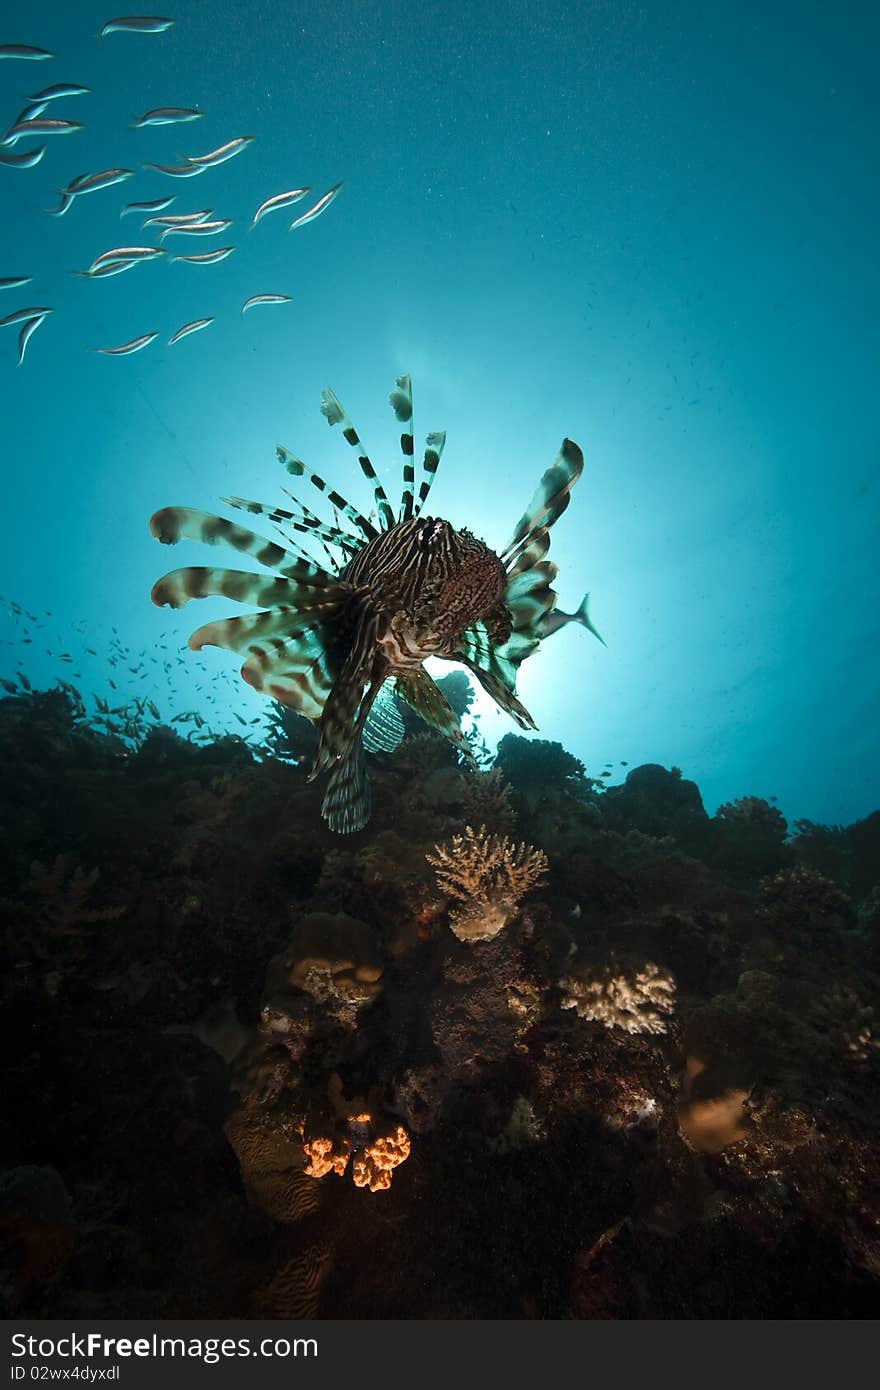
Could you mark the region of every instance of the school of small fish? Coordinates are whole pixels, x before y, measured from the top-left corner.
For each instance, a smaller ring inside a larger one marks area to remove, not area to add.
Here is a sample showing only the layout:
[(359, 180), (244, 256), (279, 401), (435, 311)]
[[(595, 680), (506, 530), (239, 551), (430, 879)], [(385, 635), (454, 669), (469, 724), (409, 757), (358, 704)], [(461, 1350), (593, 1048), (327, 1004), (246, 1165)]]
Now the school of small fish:
[[(234, 244), (192, 254), (168, 254), (163, 243), (167, 237), (198, 238), (216, 236), (230, 229), (234, 219), (214, 215), (214, 209), (163, 215), (175, 200), (174, 193), (125, 203), (118, 212), (120, 219), (132, 214), (146, 214), (140, 229), (158, 240), (158, 245), (122, 245), (100, 252), (88, 267), (71, 271), (80, 279), (109, 279), (154, 260), (198, 266), (221, 264), (236, 249)], [(90, 95), (90, 89), (74, 82), (56, 82), (29, 96), (0, 140), (0, 168), (19, 170), (36, 168), (47, 154), (49, 137), (78, 134), (87, 128), (84, 122), (55, 114), (60, 102)], [(182, 163), (172, 165), (142, 160), (140, 169), (169, 178), (186, 179), (197, 177), (241, 154), (253, 141), (252, 135), (238, 136), (203, 154), (180, 156)], [(52, 218), (66, 217), (78, 198), (116, 186), (137, 176), (135, 168), (115, 167), (74, 176), (58, 191), (60, 202), (43, 210)], [(176, 21), (162, 16), (122, 16), (105, 21), (97, 35), (102, 41), (116, 35), (162, 35), (171, 29)], [(0, 319), (0, 326), (18, 326), (18, 365), (23, 364), (30, 339), (54, 311), (50, 306), (18, 308)], [(142, 130), (171, 125), (188, 125), (204, 118), (199, 106), (153, 107), (132, 119), (131, 130)], [(249, 226), (251, 232), (270, 213), (286, 209), (310, 195), (310, 186), (304, 185), (274, 194), (260, 202)], [(51, 50), (24, 44), (0, 43), (0, 59), (34, 62), (55, 59)], [(288, 224), (290, 232), (315, 220), (332, 204), (343, 186), (342, 180), (320, 195), (308, 210)], [(152, 329), (120, 345), (89, 349), (106, 356), (128, 356), (144, 349), (161, 335)], [(249, 296), (241, 306), (240, 317), (256, 306), (289, 304), (293, 296), (277, 293), (260, 293)], [(216, 321), (211, 315), (183, 324), (166, 339), (169, 347)], [(0, 290), (20, 288), (35, 279), (29, 274), (0, 277)], [(37, 142), (19, 151), (18, 142), (30, 140)]]

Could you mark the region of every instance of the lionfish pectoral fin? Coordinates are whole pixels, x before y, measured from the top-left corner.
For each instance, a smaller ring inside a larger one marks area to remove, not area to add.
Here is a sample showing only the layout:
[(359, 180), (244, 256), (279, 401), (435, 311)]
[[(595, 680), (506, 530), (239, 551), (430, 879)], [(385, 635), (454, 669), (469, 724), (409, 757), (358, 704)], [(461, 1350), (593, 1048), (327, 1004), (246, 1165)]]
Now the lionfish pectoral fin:
[(331, 830), (343, 834), (356, 832), (364, 828), (369, 821), (372, 801), (371, 787), (367, 774), (363, 741), (359, 738), (348, 757), (334, 767), (331, 773), (322, 803), (321, 813)]
[(490, 670), (485, 669), (461, 655), (459, 659), (471, 670), (488, 694), (492, 697), (502, 710), (507, 713), (524, 729), (537, 730), (538, 727), (529, 712), (504, 682)]
[(520, 519), (507, 546), (502, 553), (502, 558), (506, 565), (511, 565), (520, 551), (549, 529), (568, 506), (571, 489), (581, 474), (584, 462), (581, 450), (574, 442), (566, 438), (554, 463), (546, 470), (526, 511)]
[(459, 718), (433, 679), (424, 668), (395, 677), (395, 693), (433, 729), (447, 739), (468, 758), (474, 756), (461, 730)]

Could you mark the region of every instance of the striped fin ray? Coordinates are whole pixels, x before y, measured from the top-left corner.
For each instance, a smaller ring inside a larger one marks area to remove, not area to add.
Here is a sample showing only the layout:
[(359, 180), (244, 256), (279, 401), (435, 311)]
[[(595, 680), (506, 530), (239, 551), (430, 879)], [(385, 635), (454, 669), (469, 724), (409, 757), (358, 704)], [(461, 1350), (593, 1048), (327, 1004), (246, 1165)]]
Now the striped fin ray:
[(396, 522), (394, 513), (384, 489), (353, 425), (335, 394), (329, 389), (322, 390), (321, 410), (331, 427), (341, 423), (343, 435), (349, 445), (357, 450), (359, 464), (364, 475), (373, 485), (374, 497), (378, 513), (382, 521), (382, 530), (390, 529)]
[(157, 606), (183, 607), (190, 599), (214, 596), (223, 596), (239, 602), (266, 608), (285, 606), (300, 608), (308, 605), (314, 593), (310, 586), (305, 586), (290, 579), (265, 574), (200, 566), (182, 568), (169, 572), (155, 583), (151, 592), (152, 602)]
[(325, 571), (313, 561), (293, 554), (281, 546), (230, 521), (196, 509), (183, 507), (166, 507), (154, 513), (150, 520), (151, 534), (163, 544), (175, 544), (184, 538), (212, 545), (225, 543), (233, 549), (251, 556), (259, 563), (301, 583), (319, 587), (335, 582), (335, 577)]
[(566, 437), (554, 463), (544, 474), (527, 510), (520, 519), (501, 557), (506, 566), (515, 560), (516, 556), (543, 532), (547, 532), (569, 504), (571, 489), (583, 470), (583, 455), (578, 446)]
[(419, 515), (428, 496), (436, 474), (446, 441), (446, 431), (433, 432), (427, 436), (422, 468), (424, 476), (419, 488), (418, 500), (414, 510), (414, 515)]
[(280, 638), (285, 643), (312, 631), (321, 625), (329, 614), (320, 610), (335, 609), (335, 600), (301, 609), (286, 604), (256, 613), (211, 622), (194, 631), (188, 643), (191, 650), (200, 650), (208, 644), (236, 652), (261, 650), (264, 640)]
[(519, 571), (509, 579), (504, 592), (503, 601), (512, 618), (512, 636), (497, 650), (516, 667), (538, 647), (542, 636), (541, 623), (556, 605), (557, 595), (551, 586), (557, 574), (557, 567), (552, 561), (541, 561)]
[(348, 757), (355, 742), (360, 740), (361, 729), (374, 699), (388, 672), (383, 663), (380, 678), (373, 672), (380, 616), (365, 605), (359, 614), (355, 631), (322, 714), (318, 746), (310, 780), (336, 763)]
[(363, 739), (364, 748), (368, 752), (393, 752), (402, 741), (405, 735), (405, 728), (391, 684), (386, 680), (373, 703), (364, 726)]
[(260, 654), (252, 654), (241, 668), (241, 677), (255, 689), (311, 720), (319, 721), (342, 662), (331, 645), (330, 634), (321, 628), (291, 643), (286, 653), (274, 652), (275, 659), (265, 664)]
[(369, 821), (372, 807), (372, 792), (366, 769), (366, 760), (362, 740), (358, 739), (349, 757), (335, 766), (330, 775), (321, 808), (322, 816), (328, 823), (330, 829), (338, 833), (354, 833), (364, 828)]
[(302, 476), (307, 478), (317, 490), (326, 495), (331, 504), (353, 522), (366, 540), (374, 539), (379, 533), (370, 521), (360, 513), (340, 494), (332, 489), (328, 490), (326, 481), (316, 474), (310, 472), (303, 462), (290, 453), (283, 445), (275, 447), (278, 459), (292, 476)]
[(470, 759), (472, 755), (470, 747), (461, 730), (459, 718), (434, 680), (422, 666), (419, 670), (396, 675), (394, 692), (431, 727), (445, 738)]
[[(270, 504), (265, 504), (238, 497), (225, 497), (220, 500), (232, 508), (246, 511), (250, 514), (265, 516), (271, 523), (283, 523), (299, 533), (329, 540), (336, 544), (356, 549), (362, 544), (360, 540), (338, 529), (325, 526), (318, 518), (310, 519), (303, 511), (295, 512)], [(299, 508), (301, 506), (297, 499), (293, 498)]]
[[(521, 727), (533, 729), (537, 727), (529, 713), (515, 695), (516, 667), (514, 660), (504, 654), (504, 648), (493, 647), (484, 623), (479, 621), (463, 633), (457, 656), (474, 674), (487, 692), (505, 712), (509, 713)], [(515, 646), (516, 637), (515, 633), (504, 647)]]
[(281, 491), (295, 503), (300, 512), (299, 519), (302, 523), (311, 527), (314, 533), (322, 542), (326, 541), (341, 548), (350, 556), (362, 548), (365, 543), (363, 538), (343, 530), (339, 524), (339, 513), (334, 507), (334, 522), (332, 526), (325, 523), (313, 512), (287, 489), (282, 487)]
[(396, 378), (395, 388), (390, 394), (389, 399), (398, 421), (403, 427), (400, 438), (401, 449), (403, 457), (403, 482), (400, 513), (400, 521), (407, 521), (412, 517), (414, 501), (414, 454), (413, 411), (411, 379), (409, 375), (403, 375)]

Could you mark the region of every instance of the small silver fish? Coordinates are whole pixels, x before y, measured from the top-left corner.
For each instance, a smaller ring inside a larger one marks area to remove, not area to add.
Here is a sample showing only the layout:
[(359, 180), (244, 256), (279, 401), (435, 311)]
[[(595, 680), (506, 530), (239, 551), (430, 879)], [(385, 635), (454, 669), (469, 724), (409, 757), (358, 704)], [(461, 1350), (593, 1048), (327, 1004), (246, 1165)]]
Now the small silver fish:
[(85, 278), (107, 278), (131, 269), (138, 263), (135, 259), (122, 259), (114, 261), (108, 261), (83, 271), (74, 271), (73, 274)]
[(164, 227), (160, 234), (160, 242), (170, 235), (176, 235), (203, 236), (216, 235), (232, 226), (232, 219), (222, 219), (214, 221), (194, 222)]
[(151, 217), (142, 224), (142, 229), (152, 225), (171, 227), (206, 221), (213, 214), (213, 209), (206, 209), (191, 213)]
[(37, 317), (42, 318), (53, 312), (53, 309), (41, 306), (26, 308), (10, 313), (0, 320), (0, 327), (14, 324)]
[(129, 260), (146, 260), (165, 254), (162, 248), (142, 246), (127, 246), (112, 249), (96, 257), (89, 269), (93, 270), (100, 265), (108, 261)]
[(260, 205), (255, 214), (251, 226), (251, 230), (269, 212), (291, 206), (309, 193), (311, 188), (306, 186), (275, 195), (268, 199)]
[(0, 59), (10, 58), (30, 60), (43, 60), (53, 58), (54, 54), (46, 50), (26, 45), (10, 44), (0, 45)]
[(77, 84), (67, 83), (58, 83), (50, 86), (29, 99), (33, 102), (47, 102), (61, 98), (90, 93), (91, 89)]
[(190, 122), (203, 118), (203, 113), (195, 108), (169, 108), (156, 108), (133, 120), (132, 128), (137, 129), (149, 126), (161, 126), (173, 124)]
[(61, 201), (58, 208), (50, 209), (46, 210), (47, 214), (56, 217), (64, 216), (73, 204), (75, 195), (67, 192), (61, 192)]
[(168, 196), (148, 201), (130, 203), (124, 206), (120, 212), (120, 219), (131, 212), (140, 212), (157, 213), (168, 207), (174, 201), (175, 195)]
[(25, 136), (21, 135), (12, 136), (12, 127), (31, 120), (35, 120), (44, 113), (48, 106), (48, 102), (36, 102), (28, 105), (20, 112), (0, 143), (12, 146)]
[(46, 312), (42, 312), (35, 317), (28, 319), (23, 325), (20, 332), (18, 342), (18, 366), (22, 364), (29, 341), (32, 335), (43, 322), (48, 315)]
[(103, 24), (98, 37), (103, 38), (113, 33), (121, 32), (152, 33), (158, 34), (167, 31), (174, 23), (173, 19), (151, 16), (130, 16), (114, 18)]
[(20, 287), (32, 281), (33, 277), (29, 276), (14, 276), (0, 278), (0, 290)]
[(129, 355), (141, 350), (148, 345), (159, 335), (155, 332), (145, 334), (117, 347), (89, 349), (94, 352), (105, 355)]
[(202, 156), (183, 156), (188, 164), (204, 167), (213, 167), (228, 160), (241, 152), (253, 141), (254, 137), (249, 135), (235, 138), (211, 152)]
[(75, 196), (79, 196), (113, 186), (133, 176), (135, 171), (125, 168), (113, 168), (90, 174), (77, 175), (61, 192)]
[(304, 225), (318, 217), (330, 204), (335, 198), (343, 186), (344, 181), (340, 181), (324, 194), (313, 207), (290, 224), (289, 231)]
[(536, 625), (536, 630), (540, 635), (541, 640), (545, 639), (569, 623), (576, 623), (581, 625), (595, 636), (603, 645), (607, 645), (591, 621), (589, 610), (589, 593), (586, 593), (577, 609), (572, 613), (567, 613), (555, 607), (545, 613)]
[(182, 262), (203, 265), (215, 264), (225, 259), (236, 249), (233, 245), (201, 254), (185, 255), (174, 255), (169, 258), (169, 262)]
[(43, 145), (35, 149), (17, 154), (0, 154), (0, 164), (7, 167), (20, 168), (33, 168), (41, 161), (46, 152), (47, 146)]
[(277, 304), (291, 301), (291, 296), (276, 294), (259, 294), (250, 297), (244, 303), (241, 310), (242, 316), (249, 309), (257, 305), (268, 304)]
[(183, 338), (204, 328), (214, 321), (213, 317), (207, 317), (190, 322), (186, 324), (174, 333), (168, 342), (169, 346), (173, 345)]
[(192, 177), (205, 172), (208, 166), (189, 163), (177, 166), (172, 166), (144, 161), (142, 167), (160, 172), (172, 177)]
[(4, 137), (0, 144), (9, 145), (24, 137), (40, 135), (69, 134), (84, 129), (84, 125), (80, 122), (49, 118), (39, 118), (17, 122), (12, 126)]

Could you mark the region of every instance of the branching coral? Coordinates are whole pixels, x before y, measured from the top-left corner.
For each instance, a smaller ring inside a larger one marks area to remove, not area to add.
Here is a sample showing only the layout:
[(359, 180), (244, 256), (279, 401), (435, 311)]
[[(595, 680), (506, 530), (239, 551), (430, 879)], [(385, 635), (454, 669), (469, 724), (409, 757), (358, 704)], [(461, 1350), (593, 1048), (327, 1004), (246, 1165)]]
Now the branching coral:
[(746, 796), (719, 806), (716, 814), (719, 819), (738, 824), (742, 824), (764, 832), (771, 838), (783, 842), (787, 833), (787, 822), (780, 811), (762, 798), (751, 796)]
[(620, 1028), (632, 1034), (648, 1033), (661, 1034), (666, 1032), (667, 1024), (665, 1016), (673, 1012), (675, 999), (675, 981), (673, 975), (650, 961), (631, 978), (623, 974), (613, 975), (609, 969), (594, 978), (570, 978), (560, 981), (565, 992), (561, 1007), (575, 1009), (582, 1019), (599, 1022), (609, 1028)]
[(758, 909), (758, 915), (772, 926), (801, 934), (810, 931), (828, 932), (844, 928), (854, 923), (855, 915), (851, 900), (833, 881), (814, 870), (798, 866), (762, 880), (760, 885), (765, 903)]
[(436, 870), (439, 886), (451, 897), (463, 905), (451, 913), (450, 924), (457, 937), (466, 941), (488, 940), (497, 935), (514, 915), (523, 896), (542, 882), (549, 861), (543, 852), (523, 843), (516, 845), (506, 836), (489, 835), (483, 825), (477, 832), (468, 824), (463, 835), (455, 835), (447, 845), (436, 845), (434, 853), (425, 857)]
[(488, 771), (475, 773), (462, 779), (463, 785), (462, 801), (467, 819), (471, 823), (490, 825), (499, 833), (511, 832), (516, 826), (516, 814), (511, 801), (511, 791), (500, 768), (494, 768)]

